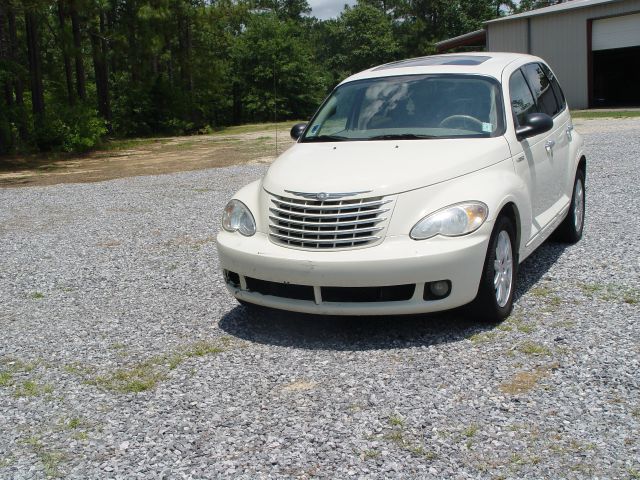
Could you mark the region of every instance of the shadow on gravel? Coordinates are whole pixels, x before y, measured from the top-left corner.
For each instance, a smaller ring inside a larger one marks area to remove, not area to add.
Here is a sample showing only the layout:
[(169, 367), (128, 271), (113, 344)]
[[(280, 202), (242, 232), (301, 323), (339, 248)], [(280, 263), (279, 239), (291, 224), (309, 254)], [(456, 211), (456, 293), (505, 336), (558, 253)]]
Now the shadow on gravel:
[(540, 280), (557, 261), (569, 245), (565, 243), (561, 243), (550, 240), (547, 240), (519, 266), (517, 289), (515, 293), (515, 302), (536, 284)]
[[(251, 307), (237, 306), (220, 320), (219, 327), (228, 334), (248, 341), (277, 346), (323, 350), (353, 351), (408, 348), (460, 341), (476, 333), (494, 328), (494, 326), (479, 323), (467, 317), (464, 310), (460, 309), (438, 314), (393, 316), (368, 316), (354, 317), (313, 315)], [(546, 242), (520, 266), (516, 299), (523, 295), (539, 281), (564, 251), (566, 244)]]

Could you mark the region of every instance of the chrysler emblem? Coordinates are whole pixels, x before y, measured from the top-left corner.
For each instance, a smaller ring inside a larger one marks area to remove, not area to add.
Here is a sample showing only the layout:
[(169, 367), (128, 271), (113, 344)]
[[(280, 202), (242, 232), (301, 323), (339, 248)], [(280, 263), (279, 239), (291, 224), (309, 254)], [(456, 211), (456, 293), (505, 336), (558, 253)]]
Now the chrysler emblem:
[(297, 196), (303, 197), (309, 199), (314, 199), (319, 201), (332, 200), (340, 199), (340, 198), (353, 196), (371, 192), (369, 191), (348, 192), (338, 193), (331, 193), (323, 192), (315, 193), (300, 192), (285, 190), (287, 192)]

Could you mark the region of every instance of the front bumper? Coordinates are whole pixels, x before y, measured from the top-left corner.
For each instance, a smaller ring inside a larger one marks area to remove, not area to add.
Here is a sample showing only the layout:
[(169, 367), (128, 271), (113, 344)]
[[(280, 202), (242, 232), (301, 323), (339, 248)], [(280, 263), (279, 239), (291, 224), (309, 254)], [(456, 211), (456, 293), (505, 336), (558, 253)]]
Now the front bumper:
[[(221, 231), (216, 240), (222, 269), (238, 275), (238, 282), (227, 281), (227, 287), (237, 299), (268, 307), (299, 312), (338, 315), (378, 315), (434, 312), (454, 308), (468, 303), (476, 297), (493, 222), (487, 221), (479, 230), (470, 235), (453, 238), (437, 237), (417, 242), (406, 236), (389, 236), (380, 244), (367, 248), (339, 251), (311, 251), (288, 248), (272, 243), (266, 234), (258, 232), (252, 237)], [(321, 296), (325, 287), (374, 287), (405, 286), (412, 283), (416, 287), (409, 299), (388, 301), (328, 301)], [(312, 298), (298, 299), (260, 293), (252, 289), (253, 279), (279, 283), (313, 287)], [(448, 296), (437, 300), (423, 298), (425, 283), (446, 280), (451, 281), (451, 290)]]

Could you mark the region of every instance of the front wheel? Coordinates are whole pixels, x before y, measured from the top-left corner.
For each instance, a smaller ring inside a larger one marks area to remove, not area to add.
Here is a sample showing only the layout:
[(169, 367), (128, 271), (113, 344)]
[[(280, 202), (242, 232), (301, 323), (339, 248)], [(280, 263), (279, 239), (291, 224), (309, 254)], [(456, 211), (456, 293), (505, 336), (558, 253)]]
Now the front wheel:
[(585, 211), (585, 176), (584, 172), (581, 168), (576, 174), (571, 202), (567, 215), (556, 231), (556, 236), (559, 241), (570, 243), (576, 243), (581, 239), (584, 227)]
[(489, 323), (495, 323), (504, 320), (512, 310), (518, 262), (517, 251), (515, 245), (515, 228), (512, 221), (503, 216), (497, 220), (491, 236), (477, 295), (471, 306), (472, 312), (479, 320)]

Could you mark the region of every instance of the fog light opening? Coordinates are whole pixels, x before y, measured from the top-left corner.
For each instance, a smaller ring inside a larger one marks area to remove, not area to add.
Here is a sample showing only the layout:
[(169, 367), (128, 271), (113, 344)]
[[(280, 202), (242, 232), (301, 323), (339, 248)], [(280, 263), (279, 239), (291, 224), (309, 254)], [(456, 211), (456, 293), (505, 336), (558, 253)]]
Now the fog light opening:
[(438, 280), (440, 281), (430, 282), (425, 284), (423, 300), (438, 300), (442, 299), (446, 297), (450, 294), (451, 290), (451, 282), (448, 280)]
[(240, 278), (238, 273), (229, 271), (224, 269), (223, 273), (226, 283), (236, 288), (240, 288)]

